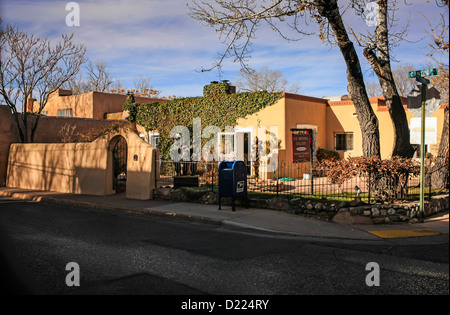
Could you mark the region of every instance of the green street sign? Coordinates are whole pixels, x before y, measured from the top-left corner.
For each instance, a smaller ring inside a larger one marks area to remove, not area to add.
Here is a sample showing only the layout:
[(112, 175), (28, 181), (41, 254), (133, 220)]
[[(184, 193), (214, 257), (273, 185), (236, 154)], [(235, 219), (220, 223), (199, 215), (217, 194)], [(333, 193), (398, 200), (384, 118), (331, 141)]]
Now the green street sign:
[(429, 84), (431, 83), (430, 80), (427, 79), (419, 76), (417, 78), (416, 76), (416, 81), (417, 81), (423, 84)]
[(432, 69), (430, 69), (414, 71), (410, 71), (408, 74), (408, 77), (411, 78), (422, 77), (438, 75), (438, 69), (436, 68)]

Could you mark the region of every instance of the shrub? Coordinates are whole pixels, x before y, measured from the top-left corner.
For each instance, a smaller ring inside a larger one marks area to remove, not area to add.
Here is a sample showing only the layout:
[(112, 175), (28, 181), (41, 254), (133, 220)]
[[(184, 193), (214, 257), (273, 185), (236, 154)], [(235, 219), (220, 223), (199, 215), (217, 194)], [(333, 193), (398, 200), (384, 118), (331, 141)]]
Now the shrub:
[(68, 143), (75, 142), (76, 140), (76, 133), (75, 131), (77, 127), (74, 123), (74, 125), (71, 125), (67, 123), (65, 123), (65, 124), (58, 132), (58, 136), (60, 137), (60, 141), (63, 143)]
[(324, 160), (332, 160), (337, 161), (335, 160), (340, 160), (340, 156), (338, 152), (337, 151), (322, 149), (324, 148), (318, 148), (316, 156), (319, 163), (320, 162)]
[(368, 178), (368, 184), (373, 197), (379, 201), (385, 201), (402, 200), (407, 196), (408, 190), (408, 181), (410, 176), (416, 176), (420, 174), (420, 164), (409, 159), (398, 157), (394, 157), (390, 159), (381, 159), (378, 157), (351, 157), (346, 159), (334, 161), (330, 160), (325, 160), (320, 163), (318, 168), (325, 173), (331, 183), (341, 185), (346, 181), (356, 176), (363, 176)]

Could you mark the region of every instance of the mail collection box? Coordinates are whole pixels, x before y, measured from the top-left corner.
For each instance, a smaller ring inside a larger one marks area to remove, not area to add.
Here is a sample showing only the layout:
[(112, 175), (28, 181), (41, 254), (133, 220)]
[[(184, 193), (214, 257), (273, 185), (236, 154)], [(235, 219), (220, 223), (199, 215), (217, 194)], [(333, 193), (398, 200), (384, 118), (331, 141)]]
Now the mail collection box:
[(235, 199), (245, 199), (248, 208), (247, 178), (247, 169), (245, 163), (242, 161), (222, 161), (219, 165), (219, 210), (221, 210), (221, 197), (227, 197), (232, 198), (232, 211), (235, 211)]

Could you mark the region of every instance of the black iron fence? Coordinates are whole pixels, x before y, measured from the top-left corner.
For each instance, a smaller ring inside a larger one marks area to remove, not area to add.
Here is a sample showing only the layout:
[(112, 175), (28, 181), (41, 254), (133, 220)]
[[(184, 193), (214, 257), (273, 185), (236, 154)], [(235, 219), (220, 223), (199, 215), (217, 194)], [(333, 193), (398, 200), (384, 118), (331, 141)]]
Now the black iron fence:
[[(395, 178), (377, 178), (373, 175), (367, 174), (362, 174), (353, 177), (341, 183), (332, 183), (323, 169), (311, 168), (309, 163), (297, 164), (280, 162), (275, 169), (261, 163), (249, 162), (247, 166), (247, 174), (248, 190), (250, 194), (262, 194), (270, 196), (283, 196), (291, 198), (300, 198), (323, 199), (341, 201), (351, 201), (358, 197), (364, 202), (371, 203), (382, 200), (386, 201), (401, 200), (412, 201), (419, 200), (420, 190), (420, 177), (408, 174)], [(159, 161), (160, 169), (160, 187), (194, 186), (213, 191), (218, 191), (218, 170), (219, 162), (183, 162)], [(425, 184), (425, 197), (430, 198), (434, 195), (442, 192), (442, 190), (434, 189), (431, 184), (431, 174), (427, 172)]]

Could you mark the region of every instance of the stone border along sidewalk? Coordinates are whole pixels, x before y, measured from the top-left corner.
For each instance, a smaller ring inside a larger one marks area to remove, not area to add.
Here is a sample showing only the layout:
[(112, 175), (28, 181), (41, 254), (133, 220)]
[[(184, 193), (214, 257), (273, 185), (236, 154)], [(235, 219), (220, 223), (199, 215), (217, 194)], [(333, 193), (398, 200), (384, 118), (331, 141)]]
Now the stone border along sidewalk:
[[(356, 199), (349, 202), (345, 201), (338, 204), (325, 200), (314, 201), (310, 200), (297, 198), (291, 199), (280, 197), (266, 198), (256, 199), (251, 197), (249, 200), (250, 208), (255, 208), (277, 210), (283, 211), (291, 214), (317, 218), (317, 219), (345, 224), (378, 224), (401, 223), (419, 223), (419, 201), (400, 204), (366, 204)], [(168, 188), (159, 188), (154, 190), (154, 199), (185, 202), (190, 202), (213, 205), (218, 205), (218, 194), (209, 190), (203, 190), (196, 188), (182, 187), (178, 189)], [(449, 194), (432, 197), (431, 201), (425, 201), (425, 217), (428, 217), (439, 212), (444, 211), (449, 209)], [(223, 198), (222, 204), (227, 206), (231, 205), (231, 198)], [(236, 200), (236, 206), (244, 206), (241, 200)]]

